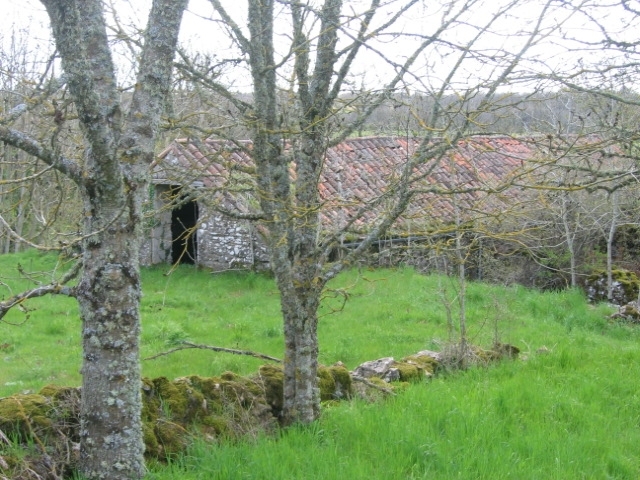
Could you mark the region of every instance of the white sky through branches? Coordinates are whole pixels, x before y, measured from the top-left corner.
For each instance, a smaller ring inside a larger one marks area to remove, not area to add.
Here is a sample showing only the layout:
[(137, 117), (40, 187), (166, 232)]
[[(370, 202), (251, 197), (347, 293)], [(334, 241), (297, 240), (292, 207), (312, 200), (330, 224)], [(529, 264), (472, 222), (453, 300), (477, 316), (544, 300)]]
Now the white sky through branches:
[[(588, 69), (590, 65), (628, 61), (629, 55), (603, 49), (603, 28), (618, 41), (633, 42), (640, 27), (637, 16), (619, 6), (620, 0), (574, 0), (575, 8), (568, 7), (572, 2), (551, 2), (540, 24), (541, 40), (529, 50), (519, 66), (518, 76), (527, 80), (507, 86), (514, 91), (528, 90), (536, 73), (565, 72), (577, 68)], [(386, 34), (376, 37), (361, 58), (354, 71), (353, 88), (375, 88), (383, 83), (424, 37), (432, 34), (446, 17), (447, 11), (456, 1), (421, 1)], [(541, 11), (544, 0), (529, 0), (521, 2), (498, 17), (483, 38), (474, 44), (474, 53), (468, 56), (463, 67), (449, 83), (451, 91), (460, 91), (500, 72), (500, 67), (525, 43)], [(407, 80), (409, 89), (426, 91), (442, 83), (466, 44), (481, 27), (487, 24), (498, 10), (511, 2), (507, 0), (476, 1), (473, 8), (462, 14), (458, 23), (442, 35), (442, 42), (427, 51)], [(43, 60), (52, 52), (47, 16), (41, 3), (36, 0), (0, 0), (3, 5), (0, 26), (4, 51), (18, 39)], [(185, 49), (209, 56), (220, 63), (239, 57), (240, 53), (216, 16), (208, 0), (191, 0), (182, 27), (181, 42)], [(108, 16), (108, 23), (130, 33), (143, 29), (151, 0), (105, 0), (108, 9), (117, 14)], [(235, 66), (221, 69), (220, 79), (237, 91), (250, 91), (247, 72)], [(286, 54), (289, 37), (287, 6), (285, 2), (277, 7), (276, 34), (282, 46), (280, 55)], [(220, 0), (223, 6), (242, 28), (246, 23), (246, 1)], [(358, 15), (369, 5), (363, 0), (345, 1), (345, 14), (355, 16), (345, 30), (352, 33), (358, 25)], [(127, 78), (132, 51), (122, 45), (115, 48), (116, 60), (122, 78)], [(374, 22), (382, 22), (399, 9), (399, 1), (389, 0), (382, 4)], [(640, 0), (628, 0), (627, 5), (640, 11)], [(309, 0), (311, 5), (320, 4), (320, 0)], [(343, 34), (343, 44), (349, 40)]]

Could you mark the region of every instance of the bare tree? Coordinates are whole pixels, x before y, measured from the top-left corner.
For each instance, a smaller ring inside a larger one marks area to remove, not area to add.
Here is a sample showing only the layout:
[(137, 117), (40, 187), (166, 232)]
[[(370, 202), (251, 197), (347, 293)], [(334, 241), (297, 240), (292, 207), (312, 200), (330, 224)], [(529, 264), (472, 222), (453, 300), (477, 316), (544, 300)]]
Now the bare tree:
[[(628, 158), (638, 155), (634, 146), (638, 139), (637, 123), (640, 112), (640, 97), (635, 87), (638, 69), (640, 42), (636, 33), (640, 22), (640, 11), (635, 2), (628, 0), (611, 0), (602, 2), (593, 0), (573, 0), (564, 3), (564, 8), (574, 12), (576, 22), (582, 27), (565, 31), (565, 37), (568, 41), (558, 46), (564, 50), (558, 52), (559, 62), (547, 65), (533, 75), (552, 82), (554, 88), (562, 88), (581, 96), (581, 114), (590, 117), (580, 119), (588, 127), (577, 133), (596, 134), (611, 144), (619, 147), (619, 153)], [(612, 176), (612, 170), (605, 167), (602, 174)], [(637, 169), (625, 173), (636, 175)], [(623, 187), (624, 183), (619, 181), (618, 186)]]
[[(142, 205), (147, 196), (148, 166), (153, 159), (159, 123), (171, 84), (171, 75), (179, 28), (187, 0), (155, 0), (151, 9), (140, 56), (132, 99), (127, 111), (123, 111), (110, 44), (106, 29), (103, 2), (99, 0), (44, 0), (64, 75), (59, 81), (66, 83), (81, 128), (83, 159), (77, 160), (64, 156), (56, 146), (55, 128), (64, 118), (53, 115), (53, 135), (41, 142), (15, 127), (15, 122), (28, 106), (14, 108), (0, 117), (0, 140), (31, 155), (71, 179), (77, 186), (84, 204), (81, 238), (82, 248), (81, 264), (59, 281), (16, 296), (0, 304), (0, 316), (27, 298), (53, 293), (70, 295), (77, 299), (81, 312), (83, 345), (80, 470), (86, 478), (132, 479), (144, 476), (140, 388), (139, 335), (140, 331), (139, 308), (140, 291), (139, 252), (141, 239)], [(81, 268), (80, 282), (74, 287), (62, 286)]]
[[(258, 221), (268, 242), (272, 266), (281, 295), (285, 340), (285, 380), (283, 424), (312, 422), (319, 416), (317, 311), (326, 283), (351, 265), (395, 224), (415, 195), (451, 195), (465, 187), (429, 184), (429, 174), (445, 162), (455, 143), (471, 133), (483, 113), (499, 110), (498, 87), (514, 79), (527, 51), (559, 25), (543, 25), (554, 2), (543, 2), (537, 6), (531, 31), (518, 33), (512, 39), (513, 52), (502, 46), (486, 49), (484, 43), (521, 4), (518, 0), (494, 3), (472, 0), (434, 2), (424, 6), (413, 0), (405, 2), (344, 4), (341, 0), (301, 3), (249, 0), (246, 25), (233, 19), (219, 0), (210, 0), (219, 20), (228, 29), (239, 50), (235, 62), (248, 68), (253, 84), (253, 96), (241, 99), (211, 76), (211, 62), (201, 65), (184, 54), (179, 66), (184, 77), (229, 99), (250, 128), (251, 146), (237, 141), (236, 146), (254, 159), (255, 189), (260, 208), (252, 212), (224, 211), (231, 215)], [(432, 99), (431, 108), (416, 121), (423, 139), (417, 147), (398, 153), (402, 160), (390, 175), (386, 187), (369, 198), (359, 198), (355, 185), (345, 185), (344, 195), (326, 199), (319, 191), (320, 176), (326, 171), (326, 151), (359, 130), (370, 115), (399, 91), (421, 87)], [(368, 64), (388, 74), (377, 89), (353, 87), (360, 54), (370, 55)], [(353, 237), (356, 230), (358, 242), (339, 262), (328, 262), (332, 252), (347, 233)], [(397, 41), (405, 36), (408, 47), (403, 56), (390, 55), (388, 47), (376, 40)], [(468, 83), (469, 70), (486, 69), (473, 85)], [(412, 13), (422, 15), (421, 21), (412, 23), (413, 31), (405, 23)], [(342, 219), (328, 227), (321, 218), (331, 216)], [(433, 65), (441, 62), (447, 69), (434, 73)], [(469, 110), (471, 98), (481, 99)]]
[[(77, 197), (71, 183), (52, 168), (11, 145), (0, 144), (0, 253), (18, 252), (32, 242), (50, 245), (56, 235), (54, 224), (69, 226), (79, 217)], [(26, 39), (30, 34), (29, 30), (19, 31), (15, 29), (0, 36), (5, 47), (0, 53), (0, 103), (5, 115), (4, 121), (13, 123), (13, 127), (38, 139), (51, 133), (51, 123), (57, 98), (62, 103), (60, 96), (61, 87), (55, 78), (51, 78), (54, 59), (33, 47)], [(67, 136), (66, 128), (58, 128), (56, 132), (60, 147), (65, 143), (63, 138)]]
[[(572, 98), (573, 136), (564, 146), (556, 149), (556, 154), (566, 158), (582, 156), (582, 161), (562, 163), (564, 181), (555, 185), (565, 192), (556, 196), (564, 206), (562, 218), (565, 232), (564, 236), (571, 260), (571, 284), (576, 285), (579, 266), (576, 262), (579, 248), (574, 242), (581, 236), (588, 237), (588, 232), (599, 233), (598, 237), (607, 243), (607, 269), (609, 273), (613, 267), (612, 249), (617, 225), (624, 223), (618, 203), (623, 191), (637, 187), (640, 163), (636, 146), (639, 138), (637, 125), (640, 114), (640, 101), (635, 86), (638, 72), (640, 42), (636, 33), (640, 22), (640, 10), (635, 2), (627, 0), (594, 1), (590, 0), (572, 0), (564, 3), (563, 8), (574, 12), (574, 22), (581, 27), (564, 30), (564, 42), (558, 43), (557, 60), (544, 65), (532, 76), (545, 79), (550, 88), (566, 91)], [(586, 239), (586, 244), (594, 248), (593, 236)], [(627, 218), (637, 216), (627, 208), (625, 214)], [(580, 187), (588, 186), (588, 192), (579, 192)]]

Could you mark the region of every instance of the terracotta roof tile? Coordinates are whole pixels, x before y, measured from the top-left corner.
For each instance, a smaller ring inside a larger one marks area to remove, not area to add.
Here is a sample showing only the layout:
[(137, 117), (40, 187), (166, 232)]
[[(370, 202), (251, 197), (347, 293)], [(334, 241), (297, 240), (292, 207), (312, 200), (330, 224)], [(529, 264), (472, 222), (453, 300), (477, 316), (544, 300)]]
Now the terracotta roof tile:
[[(504, 136), (474, 136), (461, 141), (441, 158), (430, 159), (419, 165), (412, 173), (417, 180), (413, 188), (417, 190), (448, 190), (466, 188), (476, 190), (456, 195), (455, 202), (469, 209), (487, 210), (505, 208), (505, 202), (518, 193), (512, 191), (503, 193), (504, 201), (497, 198), (488, 198), (480, 189), (498, 188), (506, 183), (526, 161), (542, 154), (535, 141)], [(362, 202), (376, 198), (387, 189), (392, 178), (398, 175), (402, 166), (416, 151), (420, 145), (420, 139), (393, 137), (366, 137), (349, 139), (328, 150), (319, 188), (320, 195), (324, 203), (322, 213), (325, 226), (330, 230), (333, 223), (337, 229), (351, 219)], [(234, 143), (211, 139), (198, 143), (183, 138), (171, 143), (159, 156), (153, 166), (153, 178), (155, 183), (189, 184), (199, 182), (204, 186), (222, 191), (232, 185), (250, 181), (250, 175), (242, 171), (252, 166), (250, 141)], [(395, 225), (396, 229), (406, 230), (410, 223), (416, 228), (435, 222), (451, 222), (455, 216), (453, 198), (426, 192), (417, 193), (404, 215)], [(385, 207), (381, 206), (354, 222), (354, 230), (363, 229), (375, 221)]]

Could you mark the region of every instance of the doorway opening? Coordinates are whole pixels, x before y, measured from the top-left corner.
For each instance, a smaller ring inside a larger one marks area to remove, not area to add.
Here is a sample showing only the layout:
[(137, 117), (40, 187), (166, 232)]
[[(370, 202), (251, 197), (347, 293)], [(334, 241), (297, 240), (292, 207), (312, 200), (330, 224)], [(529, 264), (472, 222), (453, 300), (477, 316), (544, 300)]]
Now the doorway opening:
[(188, 196), (180, 192), (180, 187), (171, 187), (171, 193), (176, 202), (176, 207), (172, 210), (171, 223), (172, 245), (172, 263), (193, 264), (197, 263), (197, 234), (198, 212), (198, 205), (196, 201), (188, 199)]

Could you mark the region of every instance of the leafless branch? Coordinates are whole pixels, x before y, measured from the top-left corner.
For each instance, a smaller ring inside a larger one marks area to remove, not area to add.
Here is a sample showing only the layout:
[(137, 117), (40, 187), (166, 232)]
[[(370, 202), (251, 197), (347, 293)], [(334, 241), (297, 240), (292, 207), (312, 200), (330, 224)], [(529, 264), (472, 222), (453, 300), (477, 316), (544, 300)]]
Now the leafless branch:
[(81, 169), (79, 165), (74, 161), (47, 148), (42, 144), (25, 133), (0, 125), (0, 140), (8, 144), (20, 149), (33, 156), (41, 160), (67, 176), (79, 185), (83, 181)]
[(279, 363), (283, 363), (283, 360), (263, 354), (251, 351), (234, 349), (198, 344), (194, 344), (190, 342), (182, 342), (181, 346), (143, 359), (145, 360), (152, 360), (162, 356), (166, 356), (175, 352), (187, 349), (200, 349), (211, 350), (217, 352), (230, 353), (230, 354), (251, 356), (260, 359), (272, 361)]
[(72, 297), (76, 296), (75, 287), (66, 286), (67, 283), (77, 277), (81, 270), (82, 266), (82, 261), (77, 261), (68, 272), (63, 275), (59, 280), (46, 285), (41, 285), (37, 287), (15, 295), (9, 299), (0, 303), (0, 320), (4, 317), (8, 311), (30, 299), (44, 296), (48, 294), (64, 295)]
[(363, 377), (356, 375), (351, 375), (352, 380), (362, 383), (369, 387), (383, 392), (387, 394), (395, 396), (396, 394), (392, 389), (383, 387), (374, 383)]

